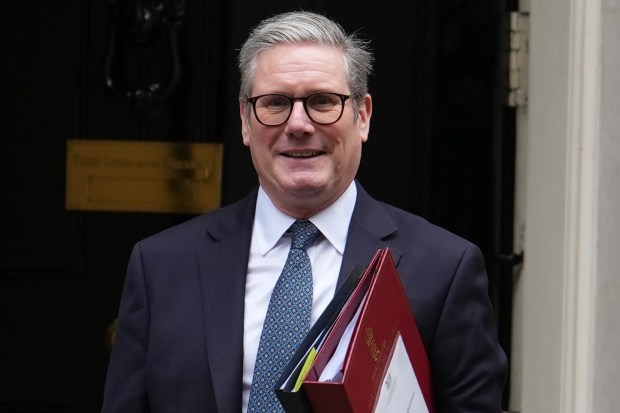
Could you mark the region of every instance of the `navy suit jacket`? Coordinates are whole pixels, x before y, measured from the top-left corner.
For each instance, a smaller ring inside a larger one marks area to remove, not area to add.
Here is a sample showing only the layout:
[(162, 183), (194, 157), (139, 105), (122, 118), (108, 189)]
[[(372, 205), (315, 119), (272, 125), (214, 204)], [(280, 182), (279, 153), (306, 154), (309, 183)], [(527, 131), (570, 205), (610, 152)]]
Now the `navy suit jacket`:
[[(103, 408), (104, 413), (180, 412), (189, 413), (237, 413), (241, 412), (244, 298), (247, 267), (257, 193), (255, 189), (250, 195), (235, 204), (195, 218), (137, 243), (131, 256), (120, 306), (118, 330), (109, 365)], [(390, 247), (431, 363), (437, 413), (501, 412), (501, 397), (506, 371), (506, 358), (497, 341), (494, 318), (487, 291), (487, 278), (481, 253), (476, 246), (416, 216), (373, 199), (358, 185), (358, 195), (350, 226), (339, 279), (339, 284), (356, 263), (367, 264), (378, 248)]]

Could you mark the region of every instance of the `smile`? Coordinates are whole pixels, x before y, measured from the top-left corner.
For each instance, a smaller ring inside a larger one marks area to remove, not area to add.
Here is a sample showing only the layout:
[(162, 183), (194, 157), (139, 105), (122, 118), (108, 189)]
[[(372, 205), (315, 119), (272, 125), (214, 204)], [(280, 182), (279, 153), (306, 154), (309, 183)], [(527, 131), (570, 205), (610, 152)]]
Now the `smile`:
[(282, 153), (283, 156), (295, 158), (306, 158), (318, 156), (322, 154), (322, 152), (319, 152), (314, 151), (310, 152), (286, 152)]

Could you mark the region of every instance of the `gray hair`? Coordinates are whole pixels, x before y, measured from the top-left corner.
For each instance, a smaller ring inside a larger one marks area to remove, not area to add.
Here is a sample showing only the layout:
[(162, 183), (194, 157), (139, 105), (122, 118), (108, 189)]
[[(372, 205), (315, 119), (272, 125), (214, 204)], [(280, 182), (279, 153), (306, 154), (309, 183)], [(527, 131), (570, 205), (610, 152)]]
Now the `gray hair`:
[(276, 45), (308, 43), (335, 47), (343, 53), (345, 74), (355, 106), (359, 103), (368, 91), (368, 78), (372, 70), (373, 56), (368, 46), (368, 42), (363, 40), (354, 34), (348, 35), (338, 23), (322, 15), (306, 11), (295, 11), (276, 15), (262, 21), (250, 33), (239, 53), (238, 60), (241, 77), (240, 92), (240, 98), (249, 98), (253, 85), (257, 58), (260, 53)]

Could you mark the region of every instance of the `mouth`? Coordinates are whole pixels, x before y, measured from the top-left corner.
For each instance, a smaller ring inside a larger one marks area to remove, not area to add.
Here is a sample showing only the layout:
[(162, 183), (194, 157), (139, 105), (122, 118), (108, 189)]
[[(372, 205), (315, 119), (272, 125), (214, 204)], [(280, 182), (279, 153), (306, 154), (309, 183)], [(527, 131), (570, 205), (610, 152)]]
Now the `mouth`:
[(323, 154), (323, 152), (317, 151), (290, 151), (288, 152), (282, 152), (281, 155), (286, 157), (293, 158), (304, 159), (311, 158), (319, 156)]

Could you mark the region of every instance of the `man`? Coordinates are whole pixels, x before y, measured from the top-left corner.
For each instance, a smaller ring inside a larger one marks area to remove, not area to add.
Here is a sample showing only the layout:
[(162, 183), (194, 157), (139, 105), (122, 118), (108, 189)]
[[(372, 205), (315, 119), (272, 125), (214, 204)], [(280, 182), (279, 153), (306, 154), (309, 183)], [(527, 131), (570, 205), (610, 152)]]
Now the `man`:
[(372, 58), (363, 40), (345, 34), (340, 26), (325, 17), (307, 12), (294, 12), (270, 17), (253, 30), (238, 55), (241, 74), (240, 103), (243, 143), (249, 147), (260, 186), (240, 202), (199, 217), (139, 242), (132, 253), (120, 308), (118, 332), (109, 367), (103, 412), (199, 412), (280, 411), (269, 381), (264, 379), (259, 360), (274, 341), (285, 341), (268, 336), (272, 291), (275, 296), (291, 244), (290, 226), (309, 221), (321, 232), (301, 254), (311, 268), (311, 298), (310, 323), (314, 322), (332, 298), (336, 288), (356, 263), (366, 264), (379, 247), (390, 247), (431, 363), (436, 413), (499, 412), (507, 359), (497, 342), (482, 255), (474, 245), (413, 215), (372, 199), (354, 179), (360, 162), (362, 146), (368, 137), (373, 102), (366, 86)]

